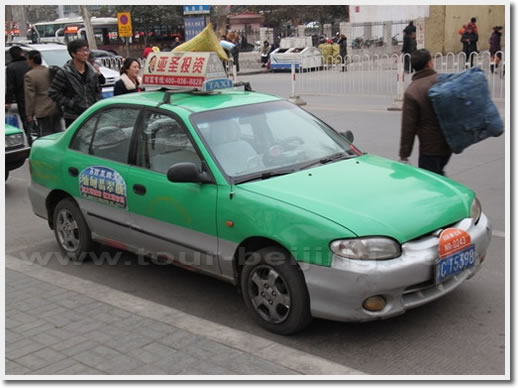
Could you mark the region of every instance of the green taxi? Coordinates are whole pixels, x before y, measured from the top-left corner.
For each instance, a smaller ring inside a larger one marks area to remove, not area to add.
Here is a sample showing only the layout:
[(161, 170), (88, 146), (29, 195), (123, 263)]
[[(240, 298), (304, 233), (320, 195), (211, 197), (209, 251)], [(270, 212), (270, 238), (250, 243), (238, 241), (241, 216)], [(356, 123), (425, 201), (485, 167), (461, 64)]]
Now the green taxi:
[(8, 179), (10, 171), (20, 168), (22, 166), (29, 155), (30, 149), (25, 142), (22, 130), (6, 123), (5, 126), (5, 180)]
[(353, 145), (351, 133), (340, 134), (321, 120), (280, 97), (234, 88), (210, 92), (164, 90), (123, 95), (98, 102), (78, 118), (65, 132), (44, 137), (34, 143), (30, 157), (31, 182), (29, 192), (34, 214), (47, 219), (62, 252), (74, 260), (95, 259), (104, 245), (161, 258), (234, 284), (239, 288), (248, 309), (260, 325), (276, 334), (291, 334), (306, 328), (313, 317), (342, 321), (364, 321), (391, 317), (441, 297), (457, 287), (481, 269), (491, 237), (491, 227), (473, 191), (458, 183), (424, 170), (362, 152)]

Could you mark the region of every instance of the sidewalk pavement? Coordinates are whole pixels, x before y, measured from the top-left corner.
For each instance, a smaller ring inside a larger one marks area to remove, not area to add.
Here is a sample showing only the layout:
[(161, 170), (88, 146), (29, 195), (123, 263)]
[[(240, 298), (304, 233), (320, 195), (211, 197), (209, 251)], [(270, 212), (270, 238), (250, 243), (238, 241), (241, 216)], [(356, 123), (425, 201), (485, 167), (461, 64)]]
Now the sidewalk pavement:
[(5, 374), (15, 380), (14, 375), (261, 375), (289, 375), (296, 379), (298, 375), (342, 375), (347, 378), (364, 373), (282, 345), (269, 340), (223, 326), (162, 305), (85, 280), (6, 255), (6, 269)]

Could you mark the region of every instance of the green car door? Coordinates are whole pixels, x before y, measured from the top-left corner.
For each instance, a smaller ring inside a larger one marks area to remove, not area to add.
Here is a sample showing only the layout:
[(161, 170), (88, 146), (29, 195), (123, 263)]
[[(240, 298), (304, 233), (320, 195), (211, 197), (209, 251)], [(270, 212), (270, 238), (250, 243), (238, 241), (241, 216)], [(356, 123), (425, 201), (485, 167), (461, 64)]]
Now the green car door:
[(164, 111), (149, 109), (144, 112), (136, 139), (134, 167), (130, 168), (128, 179), (128, 199), (133, 240), (137, 246), (160, 257), (174, 260), (178, 263), (210, 273), (221, 274), (217, 257), (218, 247), (216, 216), (217, 190), (217, 184), (182, 183), (170, 182), (167, 177), (167, 170), (174, 164), (187, 162), (195, 164), (201, 170), (201, 158), (180, 118)]
[(140, 109), (124, 107), (113, 107), (96, 112), (84, 121), (74, 135), (69, 146), (69, 152), (65, 153), (62, 167), (65, 187), (67, 191), (75, 197), (80, 208), (93, 233), (93, 237), (109, 245), (133, 245), (128, 237), (129, 225), (129, 219), (126, 182), (129, 170), (128, 159), (131, 140)]

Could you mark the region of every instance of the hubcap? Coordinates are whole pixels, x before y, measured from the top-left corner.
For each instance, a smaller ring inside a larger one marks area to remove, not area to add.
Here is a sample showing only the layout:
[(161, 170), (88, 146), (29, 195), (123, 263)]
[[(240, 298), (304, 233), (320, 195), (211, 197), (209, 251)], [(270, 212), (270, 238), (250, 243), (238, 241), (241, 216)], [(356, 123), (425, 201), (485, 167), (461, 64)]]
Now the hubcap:
[(66, 251), (71, 253), (76, 252), (80, 245), (79, 230), (77, 223), (73, 216), (71, 212), (66, 209), (63, 209), (58, 213), (56, 225), (56, 230), (58, 238), (60, 244)]
[(248, 290), (250, 299), (255, 310), (265, 321), (276, 324), (282, 322), (287, 319), (290, 311), (291, 300), (287, 285), (282, 277), (271, 267), (263, 265), (255, 268), (250, 275), (248, 279)]

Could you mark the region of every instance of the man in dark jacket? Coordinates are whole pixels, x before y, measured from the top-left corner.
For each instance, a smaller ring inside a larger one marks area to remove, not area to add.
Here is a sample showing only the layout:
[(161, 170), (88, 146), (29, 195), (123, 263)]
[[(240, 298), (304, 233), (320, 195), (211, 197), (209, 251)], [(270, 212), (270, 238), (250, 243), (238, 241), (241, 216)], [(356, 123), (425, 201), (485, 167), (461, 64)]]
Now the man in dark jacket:
[(338, 42), (340, 49), (340, 55), (342, 63), (342, 67), (341, 71), (347, 71), (347, 63), (346, 59), (347, 55), (347, 39), (344, 34), (340, 34), (340, 36)]
[(10, 109), (12, 103), (17, 102), (18, 112), (21, 118), (23, 127), (30, 142), (29, 127), (26, 114), (24, 91), (24, 75), (30, 70), (21, 48), (17, 46), (14, 46), (9, 49), (9, 53), (12, 59), (11, 63), (6, 67), (6, 83), (5, 106), (6, 110)]
[(502, 58), (501, 46), (502, 26), (495, 26), (489, 40), (489, 49), (491, 60), (490, 65), (490, 69), (492, 73), (494, 72)]
[(428, 50), (421, 49), (414, 52), (411, 57), (411, 63), (416, 72), (412, 77), (412, 81), (404, 93), (399, 157), (401, 162), (407, 163), (413, 147), (415, 136), (419, 138), (419, 167), (439, 174), (444, 175), (444, 169), (451, 156), (451, 151), (440, 128), (439, 123), (428, 96), (428, 91), (433, 84), (437, 82), (438, 74), (434, 69), (432, 57)]
[(85, 40), (79, 39), (71, 42), (68, 46), (68, 51), (72, 58), (62, 68), (58, 70), (49, 89), (49, 96), (55, 101), (57, 105), (62, 107), (63, 114), (65, 121), (67, 127), (82, 113), (92, 105), (101, 99), (101, 89), (98, 74), (95, 68), (88, 63), (89, 51), (88, 45)]
[(475, 33), (471, 25), (468, 24), (461, 38), (461, 41), (463, 45), (463, 51), (466, 56), (466, 67), (468, 67), (468, 62), (470, 65), (470, 67), (473, 67), (474, 60), (476, 52), (478, 54), (477, 46), (478, 38), (478, 34)]
[(402, 50), (404, 57), (404, 69), (406, 73), (410, 73), (411, 69), (410, 62), (411, 54), (416, 51), (417, 44), (416, 39), (416, 32), (410, 32), (406, 31), (404, 34)]

